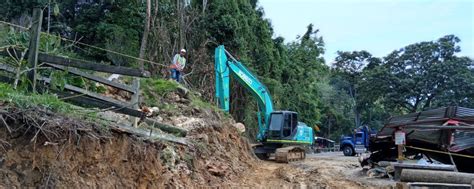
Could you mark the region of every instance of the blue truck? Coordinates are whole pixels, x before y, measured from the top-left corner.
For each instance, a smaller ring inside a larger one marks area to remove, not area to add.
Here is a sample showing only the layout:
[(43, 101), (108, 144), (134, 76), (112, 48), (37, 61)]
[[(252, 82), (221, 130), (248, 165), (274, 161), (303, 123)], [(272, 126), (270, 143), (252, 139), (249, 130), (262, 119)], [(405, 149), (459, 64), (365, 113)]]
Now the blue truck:
[(371, 135), (377, 133), (374, 131), (370, 130), (368, 126), (362, 126), (357, 129), (356, 128), (352, 135), (342, 136), (340, 140), (340, 149), (346, 157), (347, 156), (354, 156), (357, 154), (361, 154), (366, 152), (369, 146), (369, 140)]

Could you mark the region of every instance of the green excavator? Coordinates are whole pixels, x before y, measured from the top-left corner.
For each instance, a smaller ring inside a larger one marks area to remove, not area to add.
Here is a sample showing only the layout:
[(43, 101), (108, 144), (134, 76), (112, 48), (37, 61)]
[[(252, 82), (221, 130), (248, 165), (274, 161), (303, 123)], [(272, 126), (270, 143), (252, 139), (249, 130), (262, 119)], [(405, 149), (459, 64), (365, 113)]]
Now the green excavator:
[(258, 114), (257, 112), (258, 124), (257, 145), (254, 145), (254, 153), (261, 159), (267, 160), (273, 153), (277, 162), (285, 162), (296, 161), (304, 159), (306, 155), (304, 148), (305, 145), (312, 145), (314, 141), (314, 131), (304, 123), (298, 121), (298, 113), (291, 111), (277, 111), (273, 109), (273, 104), (271, 96), (266, 86), (240, 62), (237, 60), (221, 45), (215, 49), (216, 96), (218, 100), (218, 106), (226, 112), (230, 110), (230, 74), (255, 97), (258, 103)]

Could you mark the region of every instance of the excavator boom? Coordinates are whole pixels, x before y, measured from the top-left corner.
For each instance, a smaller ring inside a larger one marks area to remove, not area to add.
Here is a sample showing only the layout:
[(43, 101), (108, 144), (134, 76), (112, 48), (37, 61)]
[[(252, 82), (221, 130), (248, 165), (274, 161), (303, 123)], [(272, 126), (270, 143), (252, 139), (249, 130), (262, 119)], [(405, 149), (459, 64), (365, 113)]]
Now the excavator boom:
[(257, 99), (258, 104), (259, 130), (257, 138), (258, 141), (262, 141), (264, 137), (264, 133), (267, 129), (267, 126), (269, 122), (270, 115), (273, 111), (273, 105), (271, 97), (265, 85), (258, 80), (243, 64), (238, 61), (229, 53), (225, 49), (222, 45), (216, 48), (215, 57), (216, 88), (216, 96), (218, 100), (220, 108), (228, 112), (230, 109), (229, 105), (230, 103), (230, 94), (229, 77), (231, 72), (235, 78)]

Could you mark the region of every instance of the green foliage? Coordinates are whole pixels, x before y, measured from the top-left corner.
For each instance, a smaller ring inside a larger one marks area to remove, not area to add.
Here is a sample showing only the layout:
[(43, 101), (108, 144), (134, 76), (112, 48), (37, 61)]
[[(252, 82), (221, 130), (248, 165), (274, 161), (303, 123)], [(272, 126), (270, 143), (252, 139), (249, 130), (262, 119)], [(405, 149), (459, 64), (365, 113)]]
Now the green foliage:
[(9, 94), (14, 93), (15, 91), (10, 85), (2, 83), (0, 83), (0, 99), (5, 99), (7, 98)]
[(284, 98), (281, 99), (282, 108), (292, 110), (298, 112), (302, 121), (306, 123), (310, 126), (321, 125), (321, 111), (322, 108), (320, 99), (318, 97), (320, 93), (318, 85), (327, 74), (328, 68), (324, 63), (322, 56), (324, 52), (324, 43), (323, 38), (317, 35), (318, 30), (314, 30), (312, 23), (308, 27), (306, 32), (300, 40), (291, 43), (287, 45), (288, 57), (289, 61), (284, 63), (282, 66), (282, 70), (281, 83), (284, 90), (283, 94)]
[(460, 50), (457, 44), (460, 40), (455, 36), (451, 35), (447, 35), (435, 41), (416, 43), (395, 51), (386, 56), (381, 65), (373, 69), (373, 73), (369, 73), (366, 78), (367, 86), (376, 84), (372, 91), (382, 97), (385, 105), (390, 109), (397, 110), (401, 112), (414, 112), (447, 105), (457, 105), (472, 106), (474, 88), (473, 79), (473, 61), (466, 57), (458, 57), (454, 54)]
[(17, 106), (22, 108), (41, 107), (48, 109), (55, 112), (64, 113), (70, 113), (73, 109), (71, 105), (62, 101), (55, 96), (47, 94), (26, 94), (16, 90), (13, 90), (10, 86), (6, 84), (0, 83), (0, 89), (2, 92), (0, 95), (0, 101), (6, 101), (14, 104)]
[(16, 107), (24, 109), (33, 108), (43, 108), (53, 112), (58, 113), (78, 119), (92, 123), (94, 123), (101, 127), (97, 128), (107, 133), (108, 129), (109, 121), (103, 119), (99, 117), (96, 110), (89, 110), (74, 106), (61, 100), (57, 96), (49, 94), (33, 94), (24, 92), (21, 90), (14, 90), (9, 84), (0, 83), (0, 102), (6, 102), (14, 104)]
[[(83, 42), (133, 56), (137, 56), (139, 48), (140, 36), (143, 29), (144, 15), (144, 4), (140, 1), (117, 0), (115, 1), (99, 1), (88, 3), (77, 4), (77, 2), (67, 2), (63, 3), (64, 9), (62, 12), (77, 12), (73, 16), (70, 24), (79, 35), (84, 37)], [(118, 65), (133, 65), (135, 62), (131, 59), (118, 55), (105, 52), (89, 50), (83, 53), (96, 59), (109, 60)]]
[(334, 71), (331, 83), (336, 89), (343, 91), (347, 94), (350, 99), (348, 105), (351, 109), (353, 113), (353, 118), (355, 127), (360, 127), (362, 123), (361, 122), (361, 115), (365, 109), (369, 109), (368, 104), (365, 97), (358, 92), (361, 88), (360, 83), (362, 78), (361, 77), (362, 71), (365, 66), (370, 63), (378, 60), (377, 58), (373, 58), (371, 54), (366, 51), (362, 51), (344, 52), (339, 51), (334, 63), (333, 67)]
[(21, 1), (15, 0), (4, 0), (0, 2), (0, 12), (0, 19), (3, 20), (7, 20), (13, 17), (18, 17), (26, 12), (30, 13), (32, 11), (33, 5), (34, 5), (33, 0), (19, 0)]
[(51, 79), (52, 77), (50, 85), (53, 90), (58, 90), (63, 91), (65, 86), (67, 83), (67, 78), (66, 80), (67, 72), (65, 71), (52, 71), (50, 75)]
[[(264, 18), (264, 10), (258, 6), (257, 0), (245, 1), (229, 1), (223, 0), (205, 1), (197, 0), (186, 6), (179, 7), (177, 1), (163, 0), (157, 4), (152, 3), (151, 29), (146, 50), (146, 58), (166, 65), (178, 48), (188, 49), (187, 59), (189, 63), (184, 72), (189, 74), (186, 78), (191, 86), (202, 94), (203, 98), (192, 98), (192, 105), (204, 108), (216, 108), (205, 101), (213, 101), (214, 90), (213, 53), (216, 46), (222, 44), (255, 74), (268, 88), (273, 98), (275, 108), (297, 111), (300, 119), (310, 126), (318, 125), (322, 130), (319, 134), (336, 139), (339, 135), (349, 133), (354, 127), (366, 124), (373, 128), (381, 127), (385, 119), (392, 115), (451, 105), (474, 107), (474, 70), (473, 59), (457, 56), (459, 39), (455, 36), (449, 35), (434, 41), (416, 43), (397, 50), (382, 58), (373, 57), (368, 51), (339, 52), (334, 65), (330, 69), (323, 58), (325, 42), (313, 25), (309, 25), (303, 34), (295, 40), (285, 43), (282, 37), (273, 38), (273, 29), (269, 20)], [(51, 33), (72, 39), (78, 39), (82, 42), (134, 56), (138, 55), (145, 16), (145, 1), (111, 0), (97, 0), (87, 1), (66, 0), (52, 2)], [(137, 62), (120, 55), (100, 51), (62, 41), (55, 36), (41, 35), (40, 50), (48, 53), (79, 58), (88, 58), (98, 61), (112, 62), (113, 64), (135, 66)], [(236, 82), (231, 82), (231, 113), (233, 117), (247, 125), (247, 134), (253, 138), (257, 128), (257, 105), (255, 99)], [(176, 82), (157, 79), (146, 79), (141, 82), (145, 105), (150, 106), (161, 106), (159, 99), (168, 93), (176, 90)], [(25, 15), (31, 15), (32, 1), (6, 1), (0, 2), (0, 18), (25, 25), (28, 23)], [(87, 88), (93, 91), (103, 91), (105, 88), (96, 88), (93, 82), (86, 81), (79, 77), (66, 76), (59, 72), (41, 71), (45, 75), (53, 75), (54, 86), (61, 88), (65, 83)], [(21, 32), (0, 26), (0, 44), (27, 47), (29, 37), (27, 32)], [(165, 77), (168, 68), (150, 64), (144, 64), (156, 77)], [(0, 61), (17, 64), (11, 59), (5, 58)], [(176, 109), (175, 105), (166, 105), (165, 109)], [(20, 69), (25, 69), (25, 61), (19, 63)], [(43, 29), (48, 23), (43, 20)]]
[(212, 104), (208, 102), (204, 101), (199, 97), (195, 96), (196, 95), (191, 94), (191, 105), (196, 107), (205, 109), (209, 109), (215, 112), (223, 114), (225, 117), (229, 118), (232, 116), (226, 112), (224, 112), (215, 105)]
[[(353, 102), (345, 103), (350, 106), (353, 113), (346, 117), (354, 120), (358, 115), (360, 120), (359, 124), (366, 124), (373, 128), (380, 128), (388, 117), (395, 115), (451, 105), (457, 105), (469, 107), (473, 106), (474, 89), (473, 84), (473, 61), (466, 57), (457, 57), (455, 53), (461, 51), (457, 45), (459, 39), (451, 34), (435, 41), (423, 42), (412, 44), (391, 53), (382, 59), (373, 57), (367, 52), (363, 51), (347, 52), (339, 52), (331, 82), (335, 89), (347, 93)], [(349, 128), (358, 126), (357, 122), (350, 124)]]
[(175, 81), (160, 79), (142, 79), (140, 83), (144, 86), (150, 87), (150, 90), (146, 91), (150, 93), (152, 92), (159, 95), (163, 96), (170, 92), (175, 91), (178, 87), (178, 83), (175, 82)]

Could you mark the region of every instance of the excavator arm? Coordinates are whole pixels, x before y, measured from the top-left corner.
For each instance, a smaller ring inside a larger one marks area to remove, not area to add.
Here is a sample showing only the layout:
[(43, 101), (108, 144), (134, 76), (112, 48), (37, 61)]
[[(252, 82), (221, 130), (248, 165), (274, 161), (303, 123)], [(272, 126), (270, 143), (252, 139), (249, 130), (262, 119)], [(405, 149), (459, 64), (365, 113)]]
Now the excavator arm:
[(270, 116), (273, 111), (273, 105), (271, 97), (265, 85), (259, 81), (257, 77), (253, 74), (241, 63), (233, 57), (230, 53), (226, 51), (223, 45), (219, 46), (215, 51), (216, 96), (218, 100), (219, 107), (225, 111), (228, 112), (230, 108), (230, 81), (229, 77), (231, 73), (238, 82), (251, 92), (252, 95), (257, 99), (258, 107), (258, 121), (259, 131), (257, 136), (257, 140), (260, 141), (264, 140), (266, 128), (270, 120)]

